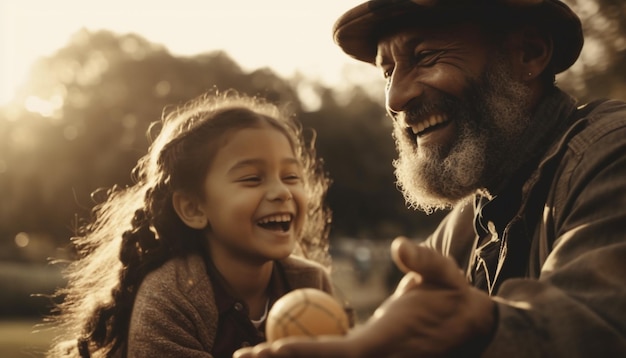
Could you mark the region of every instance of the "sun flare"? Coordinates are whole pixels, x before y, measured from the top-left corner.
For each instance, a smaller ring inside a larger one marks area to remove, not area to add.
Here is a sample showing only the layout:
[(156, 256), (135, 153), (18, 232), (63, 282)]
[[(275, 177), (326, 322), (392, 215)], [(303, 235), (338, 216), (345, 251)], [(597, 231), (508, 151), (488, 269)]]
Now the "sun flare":
[[(11, 100), (28, 75), (32, 65), (40, 56), (48, 56), (67, 44), (72, 35), (83, 29), (94, 30), (109, 30), (120, 34), (135, 33), (152, 42), (163, 45), (174, 54), (186, 56), (199, 54), (220, 49), (226, 52), (245, 69), (269, 67), (285, 77), (297, 73), (331, 84), (338, 82), (345, 63), (355, 63), (346, 56), (332, 43), (331, 30), (334, 20), (345, 10), (361, 2), (361, 0), (341, 0), (325, 1), (322, 6), (290, 0), (270, 0), (262, 2), (251, 0), (232, 2), (217, 0), (180, 0), (175, 3), (143, 0), (113, 0), (98, 4), (76, 0), (45, 1), (41, 0), (0, 1), (0, 105), (5, 104)], [(42, 102), (31, 100), (29, 106), (38, 107), (37, 111), (48, 113)]]

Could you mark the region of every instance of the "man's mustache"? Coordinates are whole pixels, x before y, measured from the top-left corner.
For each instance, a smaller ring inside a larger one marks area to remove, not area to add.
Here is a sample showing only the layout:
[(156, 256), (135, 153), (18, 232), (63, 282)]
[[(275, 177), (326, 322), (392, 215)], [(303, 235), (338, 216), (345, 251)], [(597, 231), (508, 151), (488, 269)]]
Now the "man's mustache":
[(452, 116), (463, 107), (464, 107), (461, 101), (449, 95), (441, 93), (435, 98), (423, 100), (416, 100), (409, 103), (406, 109), (401, 112), (397, 113), (395, 118), (397, 119), (401, 118), (407, 125), (414, 124), (420, 121), (434, 113), (446, 114)]

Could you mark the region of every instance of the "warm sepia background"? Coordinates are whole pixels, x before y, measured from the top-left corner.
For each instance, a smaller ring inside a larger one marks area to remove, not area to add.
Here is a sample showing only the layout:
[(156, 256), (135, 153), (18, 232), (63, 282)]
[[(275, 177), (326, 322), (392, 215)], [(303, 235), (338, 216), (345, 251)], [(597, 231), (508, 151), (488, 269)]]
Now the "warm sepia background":
[[(123, 0), (0, 0), (0, 227), (0, 357), (41, 357), (53, 332), (35, 326), (49, 311), (51, 301), (46, 296), (64, 282), (59, 272), (63, 265), (49, 262), (74, 258), (69, 239), (86, 217), (94, 203), (89, 194), (100, 188), (130, 184), (130, 169), (149, 144), (145, 134), (149, 123), (159, 119), (164, 106), (180, 104), (210, 89), (234, 89), (291, 105), (305, 126), (318, 132), (318, 149), (334, 182), (327, 198), (334, 213), (331, 243), (334, 276), (342, 296), (356, 308), (360, 322), (365, 319), (397, 282), (397, 273), (389, 263), (388, 242), (399, 233), (421, 239), (433, 229), (443, 213), (431, 216), (408, 210), (394, 184), (391, 162), (395, 155), (388, 122), (382, 107), (382, 82), (375, 68), (349, 59), (332, 43), (331, 28), (336, 17), (361, 0), (183, 0), (171, 1)], [(559, 83), (581, 99), (612, 97), (626, 99), (626, 8), (624, 0), (573, 0), (568, 2), (580, 12), (586, 29), (586, 46), (582, 56), (572, 69), (558, 78)]]

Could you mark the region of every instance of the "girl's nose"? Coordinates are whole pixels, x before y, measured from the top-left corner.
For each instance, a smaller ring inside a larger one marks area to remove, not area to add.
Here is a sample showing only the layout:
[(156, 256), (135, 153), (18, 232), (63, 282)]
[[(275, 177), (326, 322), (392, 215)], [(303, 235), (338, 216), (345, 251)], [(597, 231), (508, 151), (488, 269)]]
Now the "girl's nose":
[(277, 182), (272, 184), (268, 191), (267, 195), (269, 200), (277, 200), (286, 201), (292, 199), (292, 194), (288, 186), (281, 182)]

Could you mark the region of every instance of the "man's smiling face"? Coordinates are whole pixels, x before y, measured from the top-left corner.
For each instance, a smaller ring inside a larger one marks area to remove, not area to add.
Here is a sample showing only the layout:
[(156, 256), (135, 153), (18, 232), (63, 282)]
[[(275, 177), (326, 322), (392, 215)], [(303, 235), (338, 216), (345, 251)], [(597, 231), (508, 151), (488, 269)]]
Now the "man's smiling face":
[(503, 178), (492, 177), (508, 165), (509, 154), (515, 149), (521, 136), (529, 121), (526, 111), (530, 94), (526, 87), (511, 75), (505, 49), (499, 47), (475, 25), (458, 25), (444, 28), (407, 28), (382, 38), (378, 46), (377, 64), (387, 79), (386, 94), (387, 111), (394, 120), (394, 131), (399, 157), (394, 163), (399, 183), (408, 202), (412, 206), (428, 212), (434, 209), (448, 207), (466, 198), (477, 190), (489, 187)]

